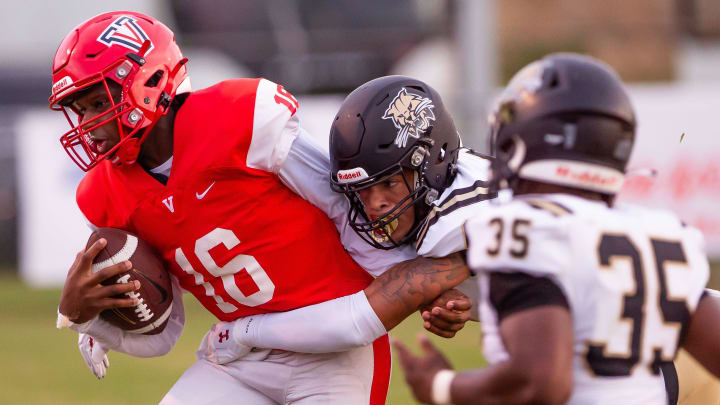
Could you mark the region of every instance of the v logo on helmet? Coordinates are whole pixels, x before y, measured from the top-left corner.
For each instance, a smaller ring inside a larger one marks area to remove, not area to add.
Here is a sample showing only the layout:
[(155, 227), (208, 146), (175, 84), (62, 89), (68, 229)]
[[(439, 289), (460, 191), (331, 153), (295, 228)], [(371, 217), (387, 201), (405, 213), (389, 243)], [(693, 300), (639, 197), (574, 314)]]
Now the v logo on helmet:
[(391, 102), (381, 119), (391, 119), (394, 125), (399, 130), (394, 143), (400, 148), (404, 148), (407, 144), (408, 137), (419, 138), (430, 126), (430, 121), (436, 119), (433, 111), (434, 107), (432, 100), (413, 93), (408, 93), (406, 88), (402, 88)]
[[(115, 44), (123, 46), (136, 52), (140, 50), (144, 42), (150, 39), (134, 18), (127, 16), (121, 16), (109, 25), (100, 35), (97, 40), (109, 47)], [(153, 41), (145, 55), (149, 54), (154, 47)]]

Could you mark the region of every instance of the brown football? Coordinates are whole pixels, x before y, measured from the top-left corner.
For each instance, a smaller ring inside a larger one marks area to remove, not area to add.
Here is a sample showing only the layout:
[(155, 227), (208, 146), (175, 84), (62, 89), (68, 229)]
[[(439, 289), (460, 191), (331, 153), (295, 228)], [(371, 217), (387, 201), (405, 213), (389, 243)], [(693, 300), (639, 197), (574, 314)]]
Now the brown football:
[(129, 332), (149, 335), (161, 332), (166, 325), (172, 308), (172, 289), (169, 275), (159, 256), (149, 244), (131, 233), (116, 228), (100, 228), (93, 232), (88, 240), (87, 248), (100, 238), (107, 239), (107, 245), (96, 257), (93, 262), (92, 271), (96, 272), (113, 264), (128, 260), (132, 263), (133, 268), (125, 272), (105, 280), (102, 284), (125, 283), (134, 280), (140, 281), (141, 286), (139, 290), (124, 294), (125, 296), (138, 298), (140, 302), (137, 306), (129, 308), (120, 308), (103, 311), (100, 315), (103, 319), (120, 328)]

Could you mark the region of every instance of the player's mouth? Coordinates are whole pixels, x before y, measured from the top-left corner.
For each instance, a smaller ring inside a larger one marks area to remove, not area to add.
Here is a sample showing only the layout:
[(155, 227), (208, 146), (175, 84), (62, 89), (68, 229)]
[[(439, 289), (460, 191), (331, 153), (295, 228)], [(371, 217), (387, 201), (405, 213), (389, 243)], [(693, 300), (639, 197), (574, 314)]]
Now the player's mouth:
[(90, 141), (89, 145), (92, 150), (96, 153), (101, 155), (105, 153), (110, 149), (108, 140), (100, 137), (90, 136)]
[[(391, 235), (397, 228), (399, 224), (399, 220), (400, 219), (396, 218), (388, 223), (383, 223), (381, 227), (374, 230), (370, 232), (370, 236), (378, 243), (385, 243), (389, 241)], [(375, 222), (372, 226), (377, 226), (381, 224)]]

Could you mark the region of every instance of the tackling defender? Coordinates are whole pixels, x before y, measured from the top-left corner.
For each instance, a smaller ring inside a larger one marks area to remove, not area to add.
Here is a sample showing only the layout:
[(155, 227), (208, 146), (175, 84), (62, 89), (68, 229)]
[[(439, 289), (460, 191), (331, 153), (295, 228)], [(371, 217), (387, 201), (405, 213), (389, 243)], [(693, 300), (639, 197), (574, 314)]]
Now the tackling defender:
[[(372, 80), (355, 89), (343, 102), (331, 127), (330, 136), (331, 168), (320, 148), (305, 151), (327, 174), (330, 170), (333, 189), (348, 198), (344, 204), (331, 206), (309, 199), (334, 217), (332, 210), (343, 209), (341, 228), (352, 227), (379, 254), (391, 252), (399, 262), (402, 250), (410, 247), (423, 257), (443, 257), (466, 250), (462, 224), (484, 207), (494, 194), (489, 192), (487, 180), (488, 160), (461, 147), (459, 135), (438, 93), (424, 82), (404, 76), (388, 76)], [(216, 324), (198, 354), (220, 364), (240, 358), (253, 347), (276, 348), (297, 352), (318, 353), (343, 351), (376, 339), (402, 320), (393, 305), (375, 305), (361, 310), (348, 304), (353, 297), (345, 297), (288, 312), (250, 316), (234, 322)], [(476, 298), (477, 282), (471, 281), (459, 286), (463, 293), (453, 291), (424, 310), (425, 327), (442, 336), (452, 337), (469, 318), (466, 295)], [(365, 328), (357, 325), (379, 324), (385, 328)], [(359, 295), (375, 289), (372, 285)], [(220, 334), (231, 339), (219, 339)], [(373, 284), (379, 286), (382, 279)]]
[(704, 292), (709, 270), (701, 234), (669, 212), (612, 203), (621, 186), (635, 136), (635, 119), (631, 103), (617, 75), (606, 65), (591, 58), (572, 54), (553, 54), (526, 67), (515, 76), (501, 96), (492, 116), (492, 141), (496, 151), (492, 182), (514, 191), (512, 202), (492, 204), (464, 226), (469, 240), (468, 263), (479, 275), (485, 357), (492, 363), (486, 368), (456, 373), (430, 342), (422, 342), (424, 357), (413, 356), (402, 343), (397, 345), (406, 377), (417, 399), (424, 403), (445, 404), (668, 404), (668, 397), (661, 370), (665, 371), (682, 347), (717, 377), (720, 373), (720, 352), (716, 349), (720, 333), (720, 304)]

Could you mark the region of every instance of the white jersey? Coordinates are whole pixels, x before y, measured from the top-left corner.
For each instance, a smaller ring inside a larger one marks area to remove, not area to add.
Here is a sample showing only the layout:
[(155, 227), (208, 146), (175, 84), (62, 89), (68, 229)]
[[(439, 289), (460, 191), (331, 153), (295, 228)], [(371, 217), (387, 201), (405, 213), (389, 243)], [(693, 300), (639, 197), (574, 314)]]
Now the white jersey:
[(491, 300), (492, 274), (517, 272), (550, 279), (561, 289), (568, 303), (573, 320), (574, 346), (574, 390), (568, 404), (652, 404), (663, 405), (667, 403), (665, 385), (658, 369), (659, 363), (672, 361), (677, 351), (679, 339), (699, 301), (709, 276), (709, 268), (700, 231), (685, 225), (671, 212), (621, 205), (610, 209), (606, 204), (567, 195), (524, 195), (504, 204), (490, 204), (465, 225), (469, 242), (468, 261), (470, 267), (479, 272), (481, 296), (480, 315), (482, 321), (485, 357), (494, 364), (508, 357), (498, 332), (498, 307)]
[(458, 172), (451, 185), (447, 187), (435, 202), (420, 231), (415, 246), (418, 254), (425, 257), (444, 257), (452, 253), (467, 249), (463, 228), (463, 224), (470, 218), (477, 215), (482, 208), (487, 205), (487, 201), (490, 197), (488, 188), (489, 168), (489, 161), (466, 150), (461, 150), (458, 155), (457, 166)]
[[(489, 194), (488, 184), (490, 161), (474, 154), (464, 149), (458, 153), (457, 168), (457, 174), (451, 185), (445, 189), (438, 199), (432, 204), (432, 208), (420, 230), (415, 246), (418, 254), (425, 257), (444, 257), (450, 254), (467, 249), (467, 245), (463, 225), (469, 219), (479, 214), (488, 204), (488, 199), (495, 197)], [(478, 302), (479, 298), (478, 284), (476, 276), (471, 276), (456, 287), (474, 302)], [(471, 309), (471, 319), (478, 320), (479, 316), (476, 306)]]

